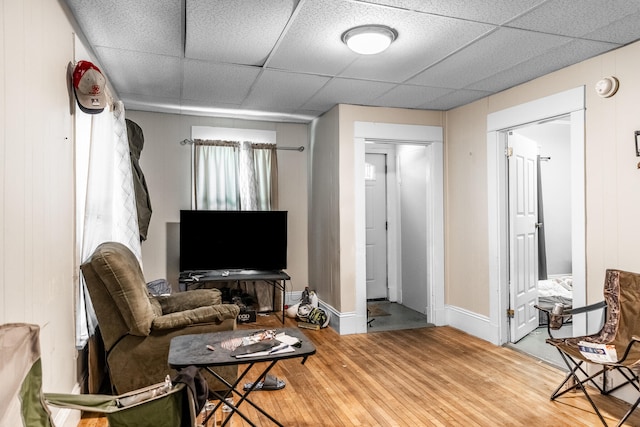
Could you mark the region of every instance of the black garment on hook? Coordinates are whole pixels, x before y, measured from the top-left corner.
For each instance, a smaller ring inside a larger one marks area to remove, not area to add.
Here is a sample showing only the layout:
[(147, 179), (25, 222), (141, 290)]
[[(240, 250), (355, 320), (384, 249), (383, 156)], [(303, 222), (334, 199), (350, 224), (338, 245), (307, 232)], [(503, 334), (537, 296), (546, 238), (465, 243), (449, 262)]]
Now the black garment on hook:
[(144, 143), (144, 136), (142, 130), (139, 125), (129, 119), (125, 119), (126, 122), (132, 168), (134, 189), (136, 198), (136, 203), (140, 241), (146, 240), (148, 228), (152, 213), (152, 209), (146, 181), (143, 173), (139, 164), (139, 160)]

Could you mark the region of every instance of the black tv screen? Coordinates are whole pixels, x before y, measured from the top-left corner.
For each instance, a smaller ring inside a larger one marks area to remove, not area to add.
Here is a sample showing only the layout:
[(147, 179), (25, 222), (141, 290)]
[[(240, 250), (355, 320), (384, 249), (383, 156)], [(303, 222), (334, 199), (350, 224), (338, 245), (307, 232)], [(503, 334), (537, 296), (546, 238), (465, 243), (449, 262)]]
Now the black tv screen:
[(285, 269), (287, 256), (287, 211), (229, 211), (207, 210), (180, 210), (180, 271), (222, 270), (248, 270), (275, 271)]

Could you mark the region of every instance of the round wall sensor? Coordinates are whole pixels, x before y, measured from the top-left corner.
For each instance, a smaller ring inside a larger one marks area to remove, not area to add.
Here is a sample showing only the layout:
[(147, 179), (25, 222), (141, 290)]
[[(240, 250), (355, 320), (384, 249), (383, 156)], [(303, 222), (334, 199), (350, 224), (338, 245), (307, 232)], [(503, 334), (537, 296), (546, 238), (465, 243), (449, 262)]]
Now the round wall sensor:
[(602, 97), (607, 98), (613, 96), (617, 91), (619, 86), (619, 82), (616, 77), (610, 76), (602, 79), (596, 83), (595, 88), (597, 94)]

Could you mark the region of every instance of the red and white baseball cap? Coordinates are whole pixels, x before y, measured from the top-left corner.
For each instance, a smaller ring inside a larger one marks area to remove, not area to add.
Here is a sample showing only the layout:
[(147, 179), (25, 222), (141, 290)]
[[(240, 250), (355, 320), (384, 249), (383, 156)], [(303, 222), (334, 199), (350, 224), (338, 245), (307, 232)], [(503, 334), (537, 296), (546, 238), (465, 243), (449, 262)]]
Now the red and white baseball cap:
[(99, 68), (90, 62), (81, 60), (76, 65), (73, 72), (73, 82), (74, 92), (80, 109), (86, 113), (91, 114), (97, 114), (103, 111), (107, 103), (107, 98), (105, 92), (106, 80)]

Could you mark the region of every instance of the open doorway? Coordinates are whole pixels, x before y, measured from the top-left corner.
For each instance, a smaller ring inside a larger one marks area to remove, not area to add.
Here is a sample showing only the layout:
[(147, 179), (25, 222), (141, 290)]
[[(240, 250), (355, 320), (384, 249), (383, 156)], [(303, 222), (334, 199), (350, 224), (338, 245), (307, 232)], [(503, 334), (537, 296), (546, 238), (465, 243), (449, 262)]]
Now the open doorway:
[[(405, 295), (408, 289), (404, 284), (414, 268), (407, 266), (406, 261), (410, 259), (412, 250), (404, 247), (411, 240), (403, 238), (402, 231), (404, 224), (410, 224), (409, 219), (400, 217), (410, 212), (401, 208), (400, 193), (409, 186), (409, 176), (405, 177), (405, 187), (399, 186), (397, 172), (400, 167), (405, 173), (415, 169), (422, 178), (421, 185), (411, 190), (411, 197), (423, 200), (421, 213), (416, 214), (416, 225), (406, 225), (405, 233), (419, 228), (424, 233), (419, 243), (424, 249), (420, 254), (416, 253), (414, 266), (419, 265), (423, 270), (415, 289), (423, 295), (423, 302), (417, 300), (419, 313), (426, 316), (430, 324), (444, 324), (444, 242), (443, 219), (443, 168), (442, 127), (403, 125), (365, 122), (356, 122), (354, 128), (354, 147), (356, 235), (356, 315), (353, 319), (355, 333), (369, 332), (367, 302), (367, 282), (372, 283), (367, 277), (367, 263), (374, 258), (366, 256), (373, 251), (367, 248), (367, 221), (372, 218), (367, 213), (367, 182), (365, 178), (372, 171), (366, 160), (367, 154), (385, 154), (387, 167), (385, 173), (387, 182), (386, 225), (386, 260), (387, 272), (386, 301), (406, 303)], [(411, 168), (409, 159), (422, 158), (421, 168)], [(384, 298), (384, 288), (380, 296)], [(413, 151), (414, 155), (407, 155)]]
[[(510, 235), (510, 305), (513, 311), (510, 321), (510, 332), (509, 341), (514, 348), (561, 367), (562, 361), (556, 351), (545, 343), (547, 318), (534, 308), (530, 311), (529, 306), (536, 305), (551, 310), (557, 303), (568, 309), (573, 306), (572, 248), (571, 243), (572, 224), (571, 207), (571, 148), (570, 115), (557, 117), (507, 130), (508, 184)], [(570, 319), (557, 334), (564, 336), (572, 336), (572, 325)], [(522, 244), (527, 241), (530, 236), (531, 245)]]
[[(511, 283), (510, 256), (508, 194), (507, 140), (512, 129), (524, 128), (529, 125), (560, 118), (568, 121), (570, 154), (570, 238), (571, 244), (570, 259), (572, 282), (572, 303), (575, 307), (584, 305), (586, 298), (585, 232), (584, 181), (584, 87), (580, 87), (491, 114), (487, 118), (488, 165), (489, 175), (489, 243), (490, 259), (497, 260), (490, 265), (490, 273), (492, 293), (491, 308), (491, 319), (498, 327), (498, 344), (506, 344), (512, 340), (513, 333), (511, 319), (508, 314), (511, 307)], [(575, 316), (572, 320), (573, 334), (583, 334), (586, 329), (586, 316)], [(537, 310), (529, 305), (529, 313), (524, 317), (537, 319)]]
[[(426, 261), (428, 249), (427, 219), (427, 192), (429, 164), (425, 145), (405, 143), (398, 141), (394, 143), (380, 143), (365, 141), (365, 198), (367, 323), (369, 332), (395, 330), (431, 326), (427, 318), (429, 303)], [(389, 253), (388, 240), (396, 242), (391, 262), (398, 275), (390, 280), (388, 275)]]

